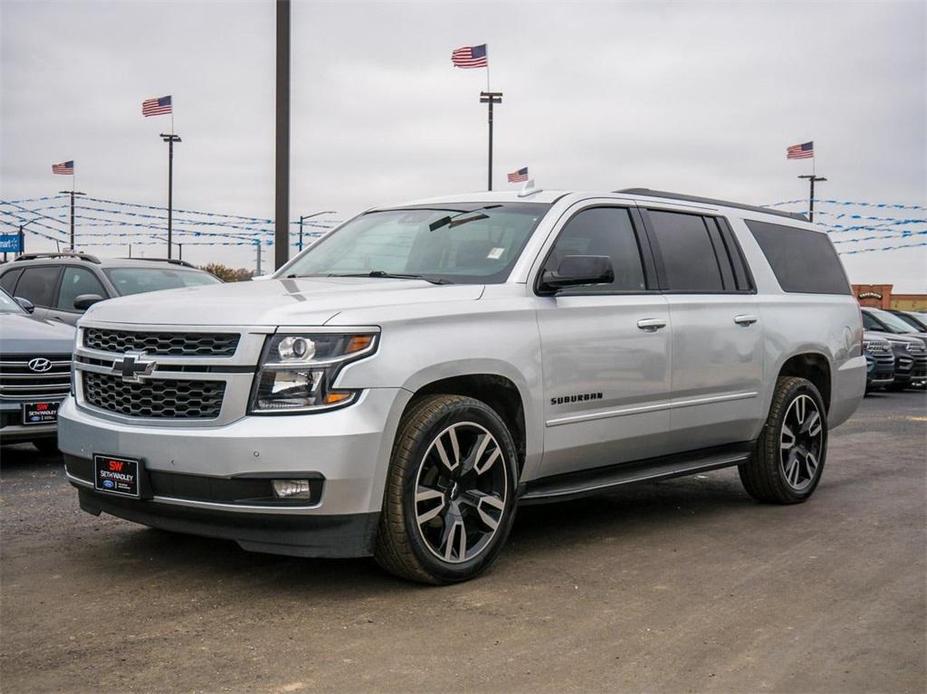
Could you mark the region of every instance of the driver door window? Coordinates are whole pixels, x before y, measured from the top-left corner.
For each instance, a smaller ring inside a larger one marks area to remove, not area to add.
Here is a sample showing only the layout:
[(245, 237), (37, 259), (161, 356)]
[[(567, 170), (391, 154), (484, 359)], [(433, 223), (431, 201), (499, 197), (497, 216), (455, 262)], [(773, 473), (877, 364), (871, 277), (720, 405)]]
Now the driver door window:
[(83, 313), (74, 307), (74, 301), (78, 296), (88, 294), (95, 294), (107, 299), (107, 293), (103, 286), (94, 274), (85, 268), (75, 267), (66, 267), (61, 281), (55, 305), (47, 311), (47, 318), (57, 320), (74, 325)]
[(606, 256), (610, 259), (615, 277), (611, 284), (600, 284), (569, 289), (569, 293), (644, 292), (646, 286), (640, 251), (629, 210), (617, 207), (600, 207), (581, 211), (568, 222), (558, 238), (545, 264), (545, 271), (554, 271), (565, 257), (572, 255), (583, 255)]

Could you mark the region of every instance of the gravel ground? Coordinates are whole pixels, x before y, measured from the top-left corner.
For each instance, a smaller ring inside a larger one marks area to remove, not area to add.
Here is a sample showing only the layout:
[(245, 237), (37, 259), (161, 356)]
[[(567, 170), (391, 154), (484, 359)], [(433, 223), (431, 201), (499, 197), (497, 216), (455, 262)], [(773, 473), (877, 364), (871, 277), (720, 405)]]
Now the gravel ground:
[(927, 398), (923, 392), (870, 396), (852, 421), (832, 433), (824, 479), (810, 503), (795, 507), (762, 506), (749, 500), (733, 470), (628, 487), (604, 497), (522, 510), (503, 557), (483, 579), (438, 589), (407, 584), (383, 574), (372, 561), (302, 560), (245, 553), (233, 543), (167, 534), (110, 517), (82, 514), (57, 457), (40, 457), (27, 445), (3, 448), (0, 484), (0, 685), (3, 691), (359, 691), (686, 691), (924, 692), (927, 685), (925, 574)]

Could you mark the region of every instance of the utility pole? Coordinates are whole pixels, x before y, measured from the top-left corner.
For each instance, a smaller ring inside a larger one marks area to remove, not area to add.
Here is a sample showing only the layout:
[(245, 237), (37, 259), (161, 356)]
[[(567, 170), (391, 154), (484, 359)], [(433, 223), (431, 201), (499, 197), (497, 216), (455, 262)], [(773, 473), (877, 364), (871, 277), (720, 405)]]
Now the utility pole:
[(276, 7), (276, 95), (275, 152), (275, 250), (274, 254), (275, 268), (281, 268), (289, 259), (289, 198), (290, 154), (290, 27), (291, 5), (290, 0), (277, 0)]
[(169, 164), (168, 169), (168, 220), (167, 237), (168, 251), (167, 258), (172, 258), (172, 200), (173, 178), (172, 172), (173, 170), (173, 152), (174, 142), (178, 143), (182, 141), (180, 136), (173, 133), (168, 134), (160, 133), (162, 140), (168, 143)]
[(809, 201), (809, 221), (813, 222), (814, 216), (815, 182), (823, 182), (828, 180), (824, 177), (818, 177), (813, 174), (810, 175), (801, 175), (797, 177), (803, 179), (808, 179), (810, 184)]
[(301, 215), (299, 219), (298, 249), (300, 253), (303, 249), (303, 224), (304, 220), (327, 214), (335, 214), (335, 211), (323, 211), (314, 213), (306, 215)]
[(61, 193), (70, 195), (70, 250), (75, 250), (75, 195), (85, 195), (85, 193), (72, 190), (68, 191), (58, 191)]
[(488, 106), (488, 190), (492, 192), (493, 186), (493, 105), (502, 102), (503, 92), (482, 91), (480, 94), (480, 103), (486, 103)]

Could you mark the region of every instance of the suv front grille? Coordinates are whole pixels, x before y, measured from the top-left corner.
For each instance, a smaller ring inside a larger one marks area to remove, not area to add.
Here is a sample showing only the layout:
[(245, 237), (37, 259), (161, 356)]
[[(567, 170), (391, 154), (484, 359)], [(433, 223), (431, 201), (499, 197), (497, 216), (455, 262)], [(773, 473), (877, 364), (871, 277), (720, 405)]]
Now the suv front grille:
[(119, 376), (84, 371), (83, 376), (83, 397), (88, 404), (104, 410), (128, 416), (152, 418), (178, 418), (211, 419), (219, 416), (221, 409), (226, 385), (224, 381), (157, 379), (150, 379), (140, 383), (126, 382)]
[[(68, 394), (70, 389), (71, 354), (47, 354), (9, 355), (0, 355), (0, 399), (9, 400), (38, 400), (62, 398)], [(47, 370), (36, 371), (29, 367), (29, 363), (35, 359), (47, 360), (52, 365)]]
[(183, 333), (161, 332), (136, 332), (95, 328), (85, 328), (84, 333), (84, 346), (91, 349), (109, 352), (122, 353), (129, 351), (137, 351), (156, 356), (196, 356), (225, 357), (234, 355), (240, 338), (238, 333)]
[(864, 351), (874, 354), (891, 353), (892, 351), (891, 345), (886, 341), (864, 341)]

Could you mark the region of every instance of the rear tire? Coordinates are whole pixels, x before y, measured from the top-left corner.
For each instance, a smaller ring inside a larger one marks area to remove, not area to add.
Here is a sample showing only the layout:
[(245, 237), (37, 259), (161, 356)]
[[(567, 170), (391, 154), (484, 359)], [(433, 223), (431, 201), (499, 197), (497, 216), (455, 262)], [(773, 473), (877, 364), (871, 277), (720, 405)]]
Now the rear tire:
[(818, 484), (825, 464), (827, 445), (827, 432), (826, 410), (821, 396), (814, 384), (801, 377), (785, 377), (778, 381), (767, 420), (750, 460), (739, 467), (740, 478), (746, 491), (756, 500), (769, 503), (790, 504), (805, 502), (812, 495)]
[(438, 585), (470, 580), (493, 564), (506, 540), (514, 521), (517, 491), (517, 453), (512, 436), (502, 418), (485, 403), (472, 398), (454, 395), (435, 395), (422, 398), (403, 416), (392, 452), (375, 550), (376, 561), (390, 573), (414, 581)]

